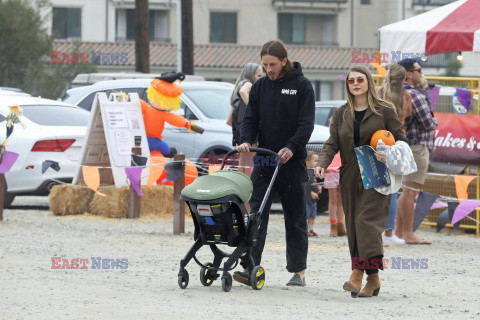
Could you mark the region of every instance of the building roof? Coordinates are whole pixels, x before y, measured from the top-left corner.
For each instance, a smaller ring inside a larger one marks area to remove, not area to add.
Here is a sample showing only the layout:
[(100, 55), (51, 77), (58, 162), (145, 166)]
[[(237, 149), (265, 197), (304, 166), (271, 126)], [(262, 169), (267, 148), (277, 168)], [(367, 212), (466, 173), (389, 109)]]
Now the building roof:
[[(291, 60), (301, 62), (303, 69), (316, 70), (348, 70), (352, 65), (352, 52), (354, 51), (371, 54), (377, 50), (372, 48), (358, 48), (314, 45), (286, 45)], [(248, 62), (260, 62), (259, 52), (261, 46), (249, 45), (225, 44), (200, 44), (194, 46), (194, 66), (200, 68), (242, 68)], [(102, 64), (107, 65), (120, 65), (135, 66), (135, 41), (111, 42), (75, 42), (57, 39), (54, 43), (54, 50), (69, 53), (75, 52), (88, 53), (87, 62), (92, 62), (92, 52), (100, 52), (106, 57)], [(150, 47), (150, 65), (161, 67), (175, 67), (177, 63), (177, 44), (162, 42), (151, 42)], [(124, 55), (123, 61), (117, 58), (113, 64), (109, 54)]]

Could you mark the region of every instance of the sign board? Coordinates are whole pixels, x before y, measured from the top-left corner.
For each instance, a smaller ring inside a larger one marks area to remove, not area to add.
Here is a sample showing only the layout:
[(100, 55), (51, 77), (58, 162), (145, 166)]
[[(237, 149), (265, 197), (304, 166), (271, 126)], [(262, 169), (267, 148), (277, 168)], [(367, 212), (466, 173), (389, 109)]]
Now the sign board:
[[(73, 184), (83, 183), (83, 179), (81, 166), (95, 166), (99, 167), (101, 185), (109, 184), (113, 184), (117, 187), (128, 185), (128, 180), (124, 168), (131, 166), (131, 159), (132, 149), (135, 145), (135, 141), (140, 137), (140, 146), (142, 150), (142, 156), (149, 158), (149, 149), (145, 131), (140, 101), (137, 93), (131, 93), (126, 97), (121, 93), (113, 93), (107, 98), (106, 92), (97, 93), (92, 106), (90, 119), (84, 144), (82, 148), (80, 165), (73, 180)], [(144, 186), (147, 182), (147, 178), (146, 176), (141, 179)]]

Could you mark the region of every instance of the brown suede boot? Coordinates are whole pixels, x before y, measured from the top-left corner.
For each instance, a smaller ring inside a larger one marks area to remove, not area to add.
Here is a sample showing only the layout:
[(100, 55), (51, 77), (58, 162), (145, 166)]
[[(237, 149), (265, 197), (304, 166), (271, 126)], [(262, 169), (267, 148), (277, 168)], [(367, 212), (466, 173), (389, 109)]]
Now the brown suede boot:
[(347, 234), (343, 223), (338, 223), (337, 226), (337, 230), (338, 236), (345, 236)]
[(352, 272), (351, 276), (348, 282), (344, 282), (343, 289), (351, 292), (351, 296), (355, 298), (356, 298), (361, 288), (363, 276), (363, 272), (362, 271), (357, 269), (353, 269)]
[(334, 237), (338, 236), (337, 228), (337, 224), (331, 224), (331, 226), (330, 237)]
[(367, 276), (367, 282), (363, 289), (362, 289), (358, 295), (358, 297), (367, 297), (378, 296), (380, 289), (381, 284), (379, 278), (379, 273), (375, 273)]

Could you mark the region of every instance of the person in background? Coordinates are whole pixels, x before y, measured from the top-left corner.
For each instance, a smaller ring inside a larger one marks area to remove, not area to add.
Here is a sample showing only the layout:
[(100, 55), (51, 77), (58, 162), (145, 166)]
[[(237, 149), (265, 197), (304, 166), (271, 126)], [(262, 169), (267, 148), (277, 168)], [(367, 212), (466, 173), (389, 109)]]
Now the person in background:
[[(405, 78), (406, 76), (406, 71), (404, 67), (398, 64), (392, 64), (389, 68), (382, 86), (377, 89), (378, 93), (381, 98), (392, 103), (395, 106), (398, 118), (405, 131), (405, 118), (411, 116), (411, 96), (409, 92), (404, 89)], [(383, 237), (382, 235), (384, 245), (401, 245), (405, 244), (405, 241), (397, 237), (393, 232), (397, 214), (397, 207), (398, 193), (394, 193), (392, 196), (390, 205), (389, 216)]]
[[(253, 63), (247, 63), (244, 67), (240, 75), (235, 84), (235, 86), (230, 99), (231, 107), (227, 120), (227, 125), (232, 126), (232, 134), (233, 132), (232, 144), (234, 147), (240, 144), (240, 137), (242, 121), (249, 101), (249, 95), (252, 85), (263, 76), (263, 71), (260, 65)], [(245, 173), (250, 178), (253, 166), (253, 161), (254, 153), (243, 153), (239, 155), (239, 167), (238, 171)], [(248, 212), (250, 212), (250, 207), (247, 202), (246, 207)]]
[(307, 216), (308, 230), (308, 237), (318, 237), (318, 235), (313, 229), (317, 211), (317, 205), (318, 193), (322, 191), (321, 187), (316, 185), (316, 180), (314, 174), (314, 169), (318, 160), (318, 155), (313, 151), (307, 151), (306, 163), (307, 171), (309, 179), (305, 185), (306, 212)]
[(329, 204), (328, 208), (331, 228), (330, 233), (330, 237), (341, 236), (345, 236), (346, 232), (345, 228), (343, 224), (344, 214), (343, 207), (341, 201), (341, 194), (339, 188), (339, 181), (340, 177), (339, 173), (339, 169), (341, 166), (341, 162), (340, 155), (341, 154), (337, 153), (329, 166), (326, 171), (324, 181), (324, 188), (328, 189), (329, 199)]
[(414, 87), (420, 84), (422, 76), (422, 70), (418, 62), (413, 59), (405, 59), (399, 62), (406, 70), (406, 81), (403, 87), (411, 94), (412, 110), (411, 115), (405, 118), (406, 136), (414, 157), (417, 167), (417, 172), (404, 176), (403, 179), (404, 188), (402, 193), (398, 199), (398, 205), (395, 232), (396, 236), (404, 240), (408, 244), (432, 244), (429, 240), (420, 238), (415, 235), (413, 231), (414, 210), (415, 198), (417, 194), (417, 190), (420, 190), (426, 179), (429, 161), (430, 150), (434, 149), (434, 132), (438, 125), (438, 121), (434, 117), (433, 113), (424, 96)]

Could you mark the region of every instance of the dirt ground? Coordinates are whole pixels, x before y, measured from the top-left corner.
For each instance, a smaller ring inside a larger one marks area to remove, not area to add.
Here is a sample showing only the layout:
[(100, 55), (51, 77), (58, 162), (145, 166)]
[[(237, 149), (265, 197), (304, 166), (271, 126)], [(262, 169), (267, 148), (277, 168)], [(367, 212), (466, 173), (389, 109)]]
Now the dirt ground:
[[(61, 217), (53, 216), (48, 210), (48, 199), (44, 197), (19, 197), (14, 203), (15, 208), (4, 210), (4, 221), (0, 223), (0, 319), (253, 319), (323, 319), (364, 318), (368, 317), (406, 319), (480, 319), (479, 286), (480, 238), (462, 233), (456, 234), (446, 230), (438, 234), (429, 227), (421, 227), (417, 235), (432, 240), (431, 246), (409, 245), (385, 248), (385, 258), (389, 259), (388, 268), (381, 273), (382, 288), (378, 297), (353, 299), (341, 287), (350, 274), (347, 241), (345, 237), (328, 238), (329, 227), (327, 215), (317, 218), (316, 230), (321, 235), (317, 238), (310, 238), (306, 287), (289, 287), (285, 285), (291, 275), (285, 270), (285, 242), (282, 214), (272, 214), (262, 264), (266, 271), (265, 287), (259, 292), (235, 282), (230, 292), (223, 293), (219, 279), (209, 287), (202, 287), (198, 276), (200, 268), (193, 261), (187, 266), (190, 276), (189, 286), (183, 291), (177, 285), (179, 262), (193, 243), (193, 226), (191, 220), (187, 220), (186, 233), (177, 237), (172, 234), (172, 221), (143, 218), (135, 221), (100, 218), (88, 215)], [(52, 269), (52, 257), (88, 259), (87, 269)], [(128, 269), (93, 269), (92, 257), (106, 259), (128, 259)], [(412, 269), (408, 259), (426, 259), (427, 268)], [(205, 248), (197, 256), (205, 263), (211, 261), (212, 253)], [(395, 268), (392, 260), (403, 262), (402, 268)]]

